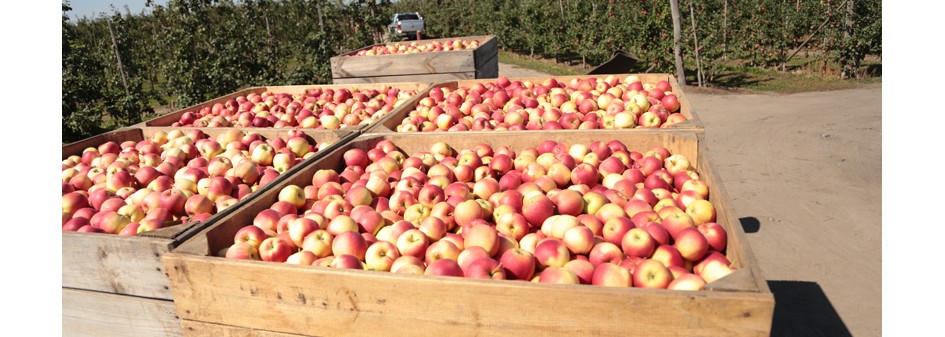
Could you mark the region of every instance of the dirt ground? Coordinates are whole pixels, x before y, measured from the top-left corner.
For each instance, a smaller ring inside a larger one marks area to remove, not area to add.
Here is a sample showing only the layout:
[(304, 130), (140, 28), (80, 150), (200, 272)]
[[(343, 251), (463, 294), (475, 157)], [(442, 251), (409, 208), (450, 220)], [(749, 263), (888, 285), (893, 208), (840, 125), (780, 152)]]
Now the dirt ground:
[(772, 336), (880, 336), (882, 330), (882, 85), (873, 85), (863, 89), (781, 95), (755, 94), (706, 94), (693, 89), (688, 98), (703, 121), (712, 162), (733, 200), (735, 208), (776, 301)]
[[(882, 336), (882, 152), (882, 85), (872, 85), (862, 89), (782, 95), (770, 94), (734, 94), (692, 88), (686, 92), (696, 112), (704, 123), (710, 158), (732, 199), (752, 247), (776, 300), (771, 336)], [(500, 74), (508, 76), (548, 76), (526, 69), (500, 64)]]

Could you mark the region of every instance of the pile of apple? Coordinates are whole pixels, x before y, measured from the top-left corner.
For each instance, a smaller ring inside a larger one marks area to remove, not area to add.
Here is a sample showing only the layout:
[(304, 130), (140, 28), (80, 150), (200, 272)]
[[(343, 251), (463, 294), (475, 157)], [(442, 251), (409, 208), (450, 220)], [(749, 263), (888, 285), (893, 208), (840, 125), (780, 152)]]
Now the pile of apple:
[(665, 128), (687, 120), (680, 112), (680, 102), (668, 81), (662, 80), (655, 83), (642, 83), (638, 76), (630, 75), (622, 79), (611, 74), (603, 78), (590, 77), (585, 79), (573, 78), (565, 83), (550, 77), (540, 83), (528, 81), (511, 81), (502, 75), (494, 82), (479, 83), (452, 90), (447, 87), (435, 87), (417, 105), (395, 129), (399, 132), (547, 130), (578, 129)]
[(135, 236), (140, 233), (162, 228), (170, 225), (204, 220), (236, 203), (316, 152), (330, 145), (327, 141), (317, 144), (301, 131), (290, 130), (286, 137), (265, 139), (260, 134), (231, 129), (214, 138), (199, 130), (193, 129), (185, 132), (180, 130), (157, 131), (147, 140), (118, 142), (111, 141), (85, 149), (81, 155), (70, 156), (62, 161), (62, 231), (96, 232)]
[(253, 93), (192, 111), (184, 112), (178, 121), (171, 126), (215, 127), (304, 128), (327, 129), (339, 129), (367, 124), (377, 121), (395, 108), (417, 94), (417, 90), (404, 90), (388, 87), (380, 89), (336, 89), (315, 87), (308, 90), (303, 94), (272, 93), (274, 92)]
[(367, 49), (363, 49), (353, 54), (345, 56), (365, 56), (382, 55), (405, 54), (428, 52), (434, 52), (473, 49), (479, 47), (481, 41), (475, 40), (453, 39), (452, 40), (425, 42), (417, 42), (389, 44), (381, 46), (373, 46)]
[(234, 243), (218, 252), (219, 256), (296, 264), (417, 274), (611, 286), (696, 290), (734, 271), (726, 257), (727, 233), (716, 221), (716, 209), (708, 199), (708, 189), (686, 157), (659, 146), (644, 153), (630, 150), (620, 141), (569, 144), (547, 141), (516, 153), (504, 145), (494, 148), (484, 144), (457, 152), (444, 142), (434, 143), (429, 150), (408, 156), (387, 139), (367, 151), (355, 147), (343, 153), (344, 170), (320, 169), (313, 174), (311, 186), (288, 185), (278, 192), (278, 200), (235, 233)]

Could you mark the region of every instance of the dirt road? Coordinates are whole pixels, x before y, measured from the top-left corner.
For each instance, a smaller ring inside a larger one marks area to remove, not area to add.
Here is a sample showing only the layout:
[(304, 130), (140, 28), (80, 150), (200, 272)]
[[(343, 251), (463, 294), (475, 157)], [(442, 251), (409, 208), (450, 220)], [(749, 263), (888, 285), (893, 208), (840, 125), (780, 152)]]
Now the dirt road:
[(699, 116), (705, 123), (706, 137), (714, 166), (734, 200), (734, 204), (777, 303), (772, 331), (772, 336), (880, 336), (882, 326), (882, 189), (882, 133), (881, 84), (864, 89), (779, 95), (717, 95), (692, 93), (689, 97)]

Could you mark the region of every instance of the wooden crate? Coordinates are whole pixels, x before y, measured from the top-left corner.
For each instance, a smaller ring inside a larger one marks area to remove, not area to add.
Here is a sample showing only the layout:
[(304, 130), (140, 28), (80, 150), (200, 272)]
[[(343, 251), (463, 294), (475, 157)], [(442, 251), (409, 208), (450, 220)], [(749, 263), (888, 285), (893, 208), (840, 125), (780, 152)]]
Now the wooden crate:
[[(680, 103), (679, 113), (686, 117), (687, 121), (673, 125), (670, 129), (683, 129), (703, 133), (704, 129), (703, 123), (696, 113), (691, 103), (673, 75), (661, 73), (650, 73), (648, 74), (635, 74), (645, 83), (666, 80), (671, 84), (672, 90), (676, 93)], [(395, 132), (396, 128), (418, 104), (420, 100), (428, 96), (429, 90), (426, 90), (418, 99), (411, 102), (395, 113), (389, 114), (373, 125), (365, 129), (365, 133), (382, 133)], [(461, 87), (467, 87), (479, 83), (495, 83), (491, 78), (481, 80), (463, 80), (437, 83), (430, 87), (442, 87), (449, 88), (454, 90)], [(562, 82), (566, 82), (575, 78), (580, 79), (593, 78), (604, 79), (608, 74), (596, 75), (558, 76), (550, 77)], [(528, 78), (510, 78), (511, 81), (530, 81), (536, 83), (540, 83), (548, 79), (549, 77), (530, 77)], [(632, 74), (613, 74), (622, 80)], [(587, 130), (591, 131), (607, 131), (605, 130)]]
[[(180, 224), (133, 236), (98, 233), (62, 232), (62, 241), (63, 331), (65, 335), (88, 336), (169, 336), (182, 335), (164, 265), (160, 258), (199, 230), (220, 219), (253, 198), (265, 193), (268, 186), (203, 222)], [(63, 146), (62, 158), (82, 153), (83, 149), (112, 141), (119, 142), (144, 140), (158, 131), (168, 131), (177, 128), (121, 128), (120, 129)], [(350, 131), (321, 131), (309, 130), (304, 132), (319, 142), (329, 141), (336, 143), (307, 161), (313, 161), (329, 153), (336, 147), (358, 134)], [(270, 129), (256, 131), (265, 137), (282, 136), (287, 130)], [(203, 128), (204, 132), (212, 136), (225, 132), (229, 128)], [(300, 164), (276, 180), (288, 177), (304, 165)]]
[(438, 82), (468, 79), (498, 78), (498, 60), (497, 37), (490, 35), (402, 42), (396, 44), (408, 44), (412, 42), (427, 43), (438, 41), (461, 39), (467, 40), (474, 39), (481, 41), (480, 46), (474, 49), (406, 54), (362, 56), (349, 56), (361, 51), (386, 44), (369, 46), (331, 58), (332, 77), (335, 84), (359, 83), (374, 83), (416, 81)]
[[(173, 123), (178, 122), (184, 113), (190, 111), (197, 111), (203, 108), (212, 106), (217, 103), (224, 103), (228, 100), (254, 93), (259, 94), (266, 92), (296, 94), (300, 94), (311, 88), (336, 89), (379, 89), (387, 87), (405, 90), (417, 90), (417, 95), (400, 106), (391, 111), (390, 114), (394, 114), (400, 109), (409, 105), (416, 99), (424, 93), (424, 90), (429, 89), (431, 83), (418, 80), (410, 80), (412, 81), (399, 83), (368, 83), (356, 84), (310, 85), (274, 86), (261, 86), (245, 88), (229, 94), (160, 116), (132, 126), (133, 127), (170, 127)], [(356, 127), (343, 128), (342, 130), (361, 130), (371, 125), (361, 125)], [(247, 130), (256, 130), (271, 129), (273, 128), (243, 128)], [(182, 128), (196, 128), (183, 126)]]
[(640, 132), (539, 132), (440, 134), (435, 135), (365, 134), (285, 180), (276, 189), (289, 184), (308, 185), (315, 171), (322, 168), (343, 169), (343, 152), (353, 147), (368, 149), (381, 140), (391, 140), (408, 154), (427, 149), (434, 141), (445, 141), (456, 149), (469, 148), (482, 142), (492, 145), (506, 145), (516, 151), (548, 139), (573, 143), (617, 139), (638, 150), (664, 145), (673, 153), (686, 154), (710, 188), (710, 197), (717, 209), (718, 222), (728, 231), (727, 256), (738, 270), (728, 276), (707, 285), (704, 291), (691, 292), (632, 288), (610, 288), (581, 285), (556, 285), (522, 282), (408, 275), (356, 270), (344, 270), (214, 257), (212, 253), (231, 244), (236, 230), (251, 223), (254, 214), (274, 203), (278, 196), (271, 191), (208, 228), (163, 257), (170, 280), (172, 293), (187, 336), (254, 335), (458, 336), (595, 335), (723, 336), (728, 335), (768, 336), (771, 328), (774, 300), (720, 180), (710, 164), (702, 135), (693, 132), (644, 130)]

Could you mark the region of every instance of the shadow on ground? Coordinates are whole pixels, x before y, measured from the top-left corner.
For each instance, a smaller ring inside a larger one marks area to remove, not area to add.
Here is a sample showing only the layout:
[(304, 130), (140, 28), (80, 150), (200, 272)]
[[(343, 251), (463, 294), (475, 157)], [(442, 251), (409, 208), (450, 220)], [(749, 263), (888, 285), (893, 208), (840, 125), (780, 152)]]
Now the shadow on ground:
[(747, 74), (735, 72), (725, 72), (712, 79), (713, 85), (728, 88), (744, 88), (763, 82), (771, 81), (769, 80), (771, 79), (747, 76)]
[(768, 285), (775, 297), (775, 307), (771, 333), (773, 337), (801, 336), (808, 337), (822, 336), (841, 337), (852, 336), (850, 332), (819, 285), (815, 282), (797, 281), (768, 281)]
[(757, 218), (753, 217), (744, 217), (739, 219), (744, 232), (747, 233), (756, 233), (760, 230), (760, 226), (761, 226), (760, 222)]

